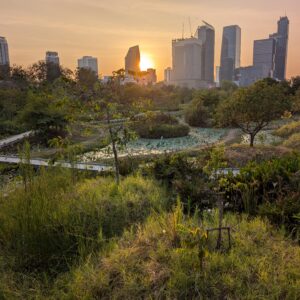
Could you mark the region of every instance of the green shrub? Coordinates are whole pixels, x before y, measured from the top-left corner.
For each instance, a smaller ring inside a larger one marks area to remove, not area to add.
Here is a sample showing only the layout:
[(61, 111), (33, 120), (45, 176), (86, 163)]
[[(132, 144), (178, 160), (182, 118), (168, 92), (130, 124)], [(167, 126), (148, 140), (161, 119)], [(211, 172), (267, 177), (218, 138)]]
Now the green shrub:
[[(216, 252), (209, 246), (215, 241), (213, 236), (202, 239), (205, 228), (214, 227), (218, 219), (217, 214), (206, 215), (200, 226), (197, 218), (184, 217), (176, 212), (172, 214), (153, 217), (135, 234), (127, 232), (112, 252), (105, 257), (88, 263), (74, 272), (72, 282), (68, 286), (67, 296), (71, 299), (271, 299), (298, 299), (300, 295), (300, 248), (285, 240), (282, 234), (274, 232), (268, 223), (257, 218), (250, 221), (246, 216), (239, 217), (232, 215), (225, 216), (224, 224), (233, 226), (232, 235), (233, 245), (229, 252)], [(203, 245), (204, 252), (199, 252), (199, 245)], [(194, 243), (197, 234), (200, 239)]]
[(296, 133), (300, 132), (300, 121), (296, 121), (298, 122), (292, 122), (281, 127), (274, 132), (274, 134), (284, 138), (286, 138)]
[(159, 139), (160, 137), (166, 138), (170, 138), (187, 136), (189, 133), (189, 127), (183, 124), (179, 124), (178, 120), (174, 117), (163, 113), (153, 112), (138, 116), (134, 118), (134, 124), (133, 128), (141, 138)]
[(201, 98), (197, 98), (193, 99), (186, 109), (185, 112), (185, 120), (190, 126), (199, 127), (204, 127), (208, 125), (208, 121), (209, 115), (207, 108), (204, 105), (204, 100), (200, 97)]
[(0, 237), (1, 253), (10, 262), (12, 270), (59, 272), (66, 270), (77, 260), (100, 249), (107, 239), (121, 234), (125, 228), (142, 221), (149, 215), (152, 210), (158, 210), (166, 204), (166, 199), (163, 191), (154, 182), (137, 177), (127, 177), (118, 187), (112, 178), (102, 178), (91, 180), (87, 180), (83, 183), (75, 183), (71, 172), (63, 170), (50, 170), (27, 182), (27, 191), (20, 187), (16, 191), (0, 201)]
[(299, 175), (300, 165), (300, 157), (297, 153), (285, 157), (262, 162), (260, 164), (254, 163), (249, 163), (246, 167), (242, 168), (240, 174), (236, 176), (228, 176), (225, 182), (226, 197), (234, 209), (240, 211), (245, 211), (250, 214), (257, 215), (257, 214), (268, 217), (273, 224), (280, 226), (284, 225), (286, 229), (299, 240), (299, 225), (298, 220), (293, 216), (300, 213), (300, 179)]

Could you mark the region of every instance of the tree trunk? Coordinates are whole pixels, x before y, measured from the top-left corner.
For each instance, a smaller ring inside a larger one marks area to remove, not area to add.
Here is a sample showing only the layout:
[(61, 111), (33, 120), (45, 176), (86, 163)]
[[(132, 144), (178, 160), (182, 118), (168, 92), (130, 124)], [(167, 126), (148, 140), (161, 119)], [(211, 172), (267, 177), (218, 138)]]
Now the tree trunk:
[(250, 147), (253, 147), (254, 145), (255, 134), (251, 133), (253, 134), (250, 134)]
[(114, 157), (115, 167), (115, 175), (116, 183), (119, 184), (120, 180), (119, 164), (118, 155), (115, 138), (114, 135), (111, 125), (110, 120), (110, 115), (109, 108), (106, 108), (107, 119), (107, 123), (109, 128), (109, 132), (112, 144), (113, 153)]
[[(112, 145), (114, 157), (115, 167), (115, 171), (116, 183), (119, 184), (120, 180), (119, 175), (120, 171), (119, 173), (119, 163), (117, 150), (115, 141), (114, 140), (112, 133), (111, 134), (112, 141)], [(111, 128), (110, 127), (110, 132), (111, 132)]]

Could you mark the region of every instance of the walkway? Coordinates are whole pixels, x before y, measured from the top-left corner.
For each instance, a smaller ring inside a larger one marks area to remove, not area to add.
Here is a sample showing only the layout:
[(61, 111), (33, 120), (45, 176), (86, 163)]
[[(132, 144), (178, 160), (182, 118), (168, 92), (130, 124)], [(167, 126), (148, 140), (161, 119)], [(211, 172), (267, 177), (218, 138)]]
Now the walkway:
[[(36, 166), (43, 166), (47, 167), (52, 166), (57, 167), (72, 168), (80, 170), (86, 170), (100, 172), (111, 171), (114, 169), (110, 166), (102, 165), (94, 163), (86, 163), (78, 162), (73, 164), (66, 162), (62, 161), (58, 161), (54, 163), (52, 163), (48, 160), (44, 159), (31, 159), (29, 164)], [(0, 155), (0, 162), (5, 163), (18, 164), (22, 162), (20, 158), (16, 156), (8, 156)]]
[(29, 137), (29, 136), (33, 135), (34, 131), (29, 131), (16, 135), (12, 136), (2, 140), (0, 140), (0, 149), (7, 146), (11, 145), (24, 139), (25, 138)]

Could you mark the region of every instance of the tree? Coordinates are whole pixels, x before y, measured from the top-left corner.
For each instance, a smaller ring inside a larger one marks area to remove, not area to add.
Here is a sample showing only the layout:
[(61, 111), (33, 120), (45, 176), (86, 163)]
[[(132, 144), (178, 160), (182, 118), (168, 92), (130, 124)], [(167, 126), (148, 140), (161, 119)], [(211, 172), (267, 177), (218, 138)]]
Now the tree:
[(109, 137), (109, 141), (112, 147), (113, 156), (114, 158), (116, 183), (119, 184), (120, 180), (120, 166), (118, 153), (118, 149), (123, 147), (133, 138), (133, 134), (126, 125), (126, 119), (133, 111), (133, 107), (128, 105), (124, 105), (121, 94), (122, 87), (121, 86), (121, 82), (124, 78), (125, 74), (125, 70), (121, 69), (112, 73), (113, 75), (107, 84), (104, 85), (100, 83), (96, 84), (93, 89), (94, 94), (93, 99), (95, 111), (98, 116), (106, 121)]
[(209, 116), (207, 108), (204, 105), (204, 100), (202, 95), (201, 94), (197, 94), (192, 101), (188, 106), (185, 111), (185, 121), (191, 126), (199, 127), (200, 126), (205, 126), (207, 125), (207, 121)]
[(285, 95), (281, 85), (270, 85), (262, 80), (249, 87), (237, 90), (232, 96), (219, 105), (217, 115), (220, 125), (237, 126), (245, 133), (250, 135), (250, 146), (253, 148), (255, 136), (273, 120), (282, 116), (284, 112), (290, 109), (290, 103), (289, 98)]
[(55, 135), (61, 134), (65, 128), (68, 123), (67, 116), (65, 112), (62, 104), (51, 96), (46, 94), (29, 92), (26, 99), (26, 104), (24, 108), (21, 112), (19, 116), (19, 122), (26, 124), (27, 128), (32, 130), (36, 130), (40, 133), (43, 138), (47, 138), (54, 134)]

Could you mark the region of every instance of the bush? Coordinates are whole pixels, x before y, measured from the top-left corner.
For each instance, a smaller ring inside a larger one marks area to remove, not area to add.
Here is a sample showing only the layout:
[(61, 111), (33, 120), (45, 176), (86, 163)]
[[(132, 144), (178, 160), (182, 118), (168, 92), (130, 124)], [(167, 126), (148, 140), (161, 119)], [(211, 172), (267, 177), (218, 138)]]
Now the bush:
[(228, 176), (226, 180), (225, 189), (227, 194), (227, 198), (234, 209), (240, 211), (245, 211), (250, 214), (266, 216), (270, 219), (272, 223), (280, 227), (284, 226), (295, 238), (300, 240), (300, 233), (299, 220), (293, 216), (300, 213), (300, 157), (297, 153), (278, 159), (274, 159), (260, 163), (249, 163), (246, 167), (242, 168), (240, 174), (236, 176)]
[[(217, 213), (211, 215), (207, 214), (200, 226), (197, 218), (183, 217), (177, 210), (173, 214), (153, 217), (135, 234), (127, 232), (112, 252), (105, 257), (89, 263), (75, 271), (72, 277), (73, 281), (68, 285), (67, 294), (70, 299), (239, 299), (298, 299), (300, 295), (300, 268), (300, 248), (285, 240), (282, 234), (274, 232), (268, 223), (258, 218), (249, 221), (246, 216), (239, 217), (231, 215), (225, 216), (224, 224), (234, 227), (232, 234), (233, 245), (229, 252), (215, 252), (212, 247), (215, 237), (205, 238), (205, 228), (214, 227), (218, 219)], [(198, 236), (196, 244), (194, 238)]]
[(191, 102), (186, 109), (185, 114), (185, 120), (190, 126), (199, 127), (204, 127), (208, 125), (208, 121), (209, 115), (207, 108), (204, 105), (204, 101), (201, 97), (199, 98), (194, 98)]
[(173, 116), (161, 113), (148, 113), (134, 118), (134, 124), (133, 128), (141, 138), (159, 139), (160, 137), (167, 138), (171, 138), (187, 136), (189, 133), (189, 127), (183, 124), (179, 124), (178, 120)]
[(292, 135), (293, 134), (298, 133), (300, 130), (300, 121), (296, 121), (298, 122), (292, 122), (281, 127), (274, 132), (274, 134), (279, 136), (283, 138), (286, 138)]
[(154, 182), (137, 177), (127, 177), (118, 187), (112, 178), (103, 178), (91, 180), (87, 180), (83, 183), (74, 184), (74, 178), (71, 172), (65, 171), (52, 170), (50, 171), (43, 171), (41, 175), (28, 181), (26, 190), (19, 188), (4, 199), (0, 199), (0, 237), (1, 253), (11, 264), (11, 269), (21, 271), (59, 272), (68, 270), (72, 263), (101, 248), (107, 239), (121, 234), (125, 228), (142, 221), (149, 215), (152, 210), (158, 210), (166, 204), (165, 194)]

